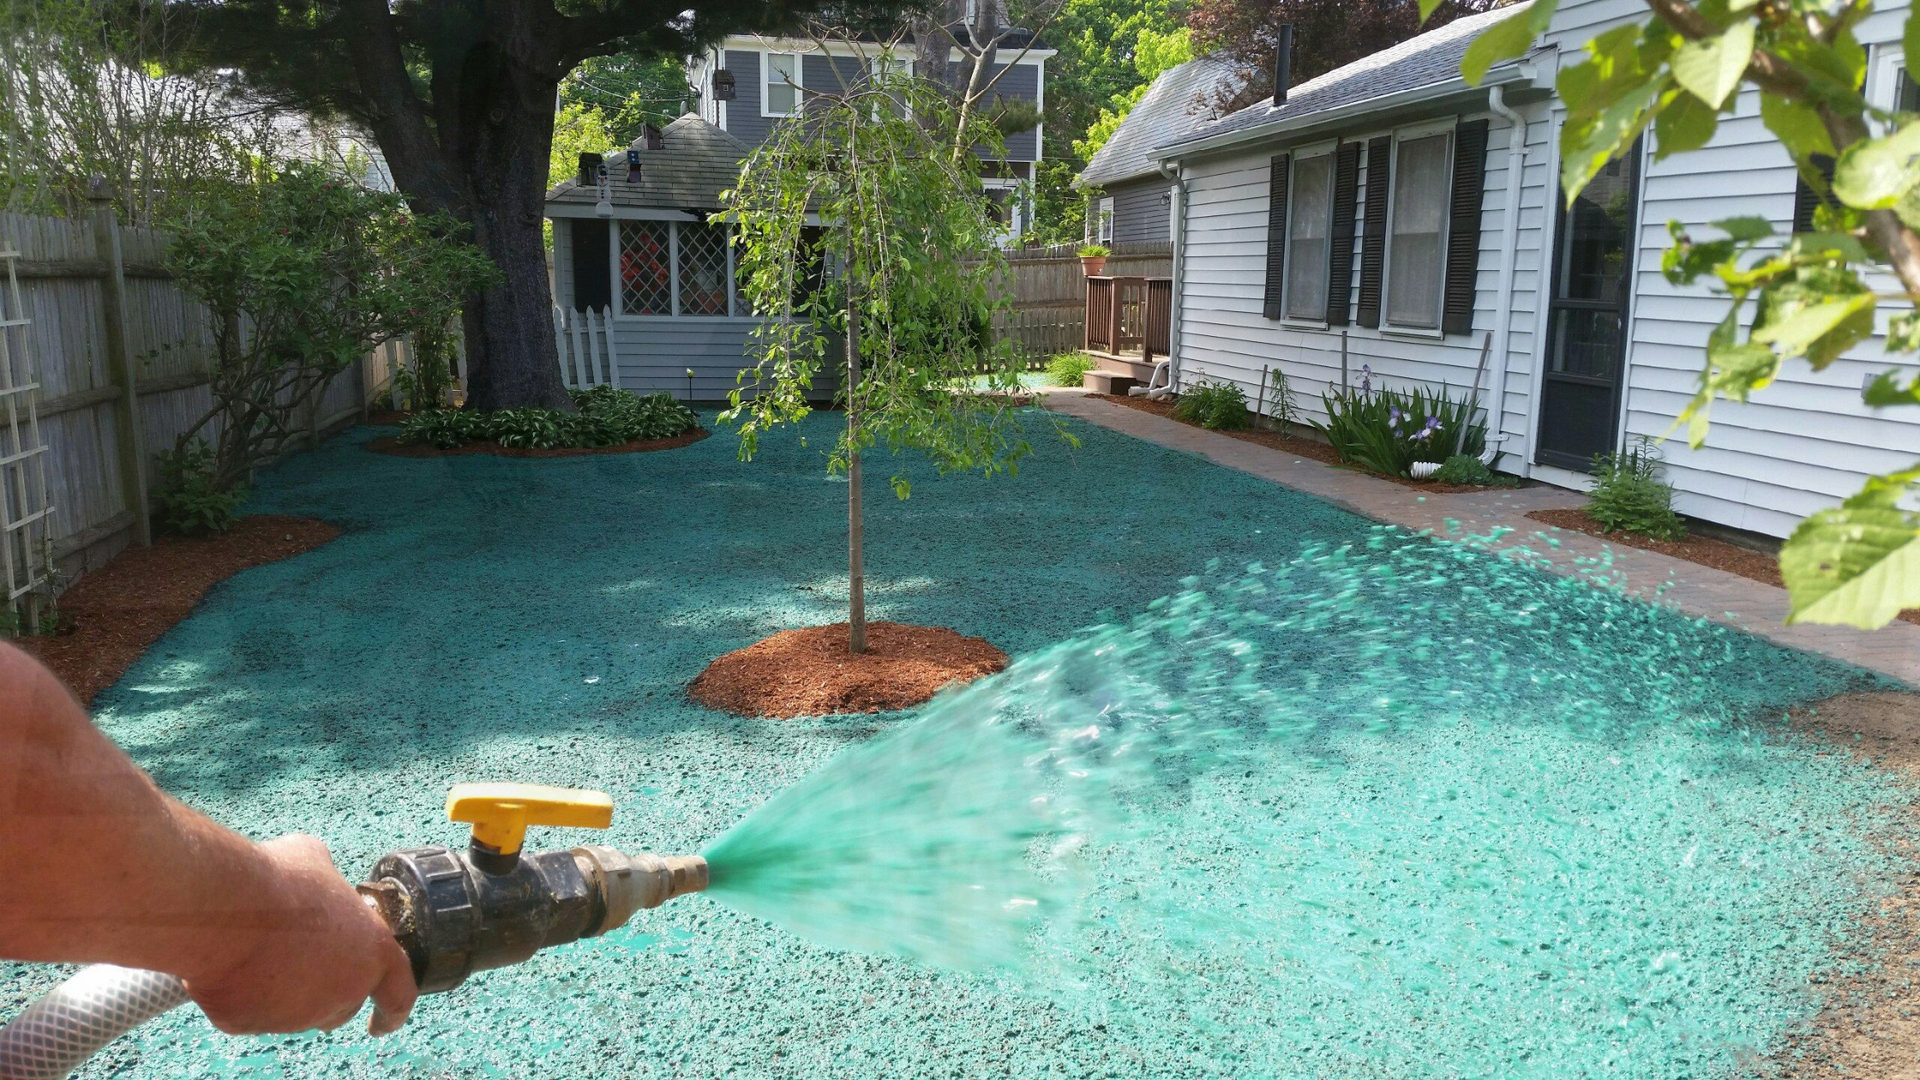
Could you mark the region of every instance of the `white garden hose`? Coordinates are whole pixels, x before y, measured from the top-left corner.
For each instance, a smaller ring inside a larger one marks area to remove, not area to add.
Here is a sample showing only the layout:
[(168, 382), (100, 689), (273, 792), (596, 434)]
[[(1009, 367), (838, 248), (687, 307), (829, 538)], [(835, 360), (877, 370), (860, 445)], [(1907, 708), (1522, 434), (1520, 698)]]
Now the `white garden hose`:
[(61, 1080), (106, 1045), (147, 1021), (189, 1001), (183, 982), (172, 975), (109, 965), (94, 965), (83, 969), (38, 1000), (0, 1030), (0, 1080)]

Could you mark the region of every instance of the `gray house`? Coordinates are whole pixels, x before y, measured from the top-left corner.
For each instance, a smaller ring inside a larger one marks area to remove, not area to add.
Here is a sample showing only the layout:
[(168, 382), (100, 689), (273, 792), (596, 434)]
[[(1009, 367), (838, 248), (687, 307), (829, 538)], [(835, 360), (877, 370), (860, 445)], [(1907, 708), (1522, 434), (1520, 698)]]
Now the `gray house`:
[(1076, 178), (1075, 186), (1090, 195), (1087, 240), (1110, 245), (1117, 243), (1169, 243), (1171, 236), (1172, 180), (1150, 154), (1156, 147), (1180, 140), (1213, 120), (1218, 102), (1237, 93), (1246, 80), (1237, 66), (1216, 55), (1201, 57), (1162, 73)]
[[(610, 384), (636, 390), (689, 390), (697, 400), (719, 399), (734, 388), (759, 323), (738, 293), (730, 229), (707, 220), (738, 176), (741, 162), (785, 120), (801, 113), (808, 88), (837, 93), (884, 71), (912, 72), (916, 60), (908, 42), (895, 51), (877, 43), (800, 40), (738, 35), (689, 62), (689, 80), (700, 94), (696, 108), (669, 125), (651, 150), (644, 140), (607, 156), (606, 181), (561, 183), (547, 195), (546, 214), (554, 226), (554, 286), (557, 340), (563, 373), (571, 386)], [(1007, 160), (990, 169), (985, 183), (1004, 208), (1010, 243), (1025, 227), (1025, 190), (1043, 150), (1038, 127), (1007, 137)], [(999, 47), (997, 95), (1044, 107), (1045, 65), (1053, 51), (1032, 46), (1022, 30)]]

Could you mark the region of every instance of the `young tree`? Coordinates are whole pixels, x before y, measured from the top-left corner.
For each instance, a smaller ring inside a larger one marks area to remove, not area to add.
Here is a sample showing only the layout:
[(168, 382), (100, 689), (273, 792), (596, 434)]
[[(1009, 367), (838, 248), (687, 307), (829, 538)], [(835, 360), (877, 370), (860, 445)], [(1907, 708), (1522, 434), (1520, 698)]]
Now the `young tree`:
[[(588, 57), (624, 52), (658, 56), (688, 56), (733, 31), (780, 29), (828, 0), (715, 0), (690, 9), (678, 0), (492, 0), (144, 0), (190, 16), (194, 31), (173, 61), (189, 70), (231, 72), (252, 96), (303, 110), (344, 115), (372, 132), (399, 186), (418, 213), (446, 213), (469, 227), (472, 239), (502, 271), (497, 283), (470, 296), (463, 305), (471, 403), (482, 410), (518, 406), (573, 407), (562, 385), (555, 350), (541, 226), (557, 90), (563, 78)], [(861, 9), (898, 10), (904, 0), (860, 0)]]
[[(836, 384), (834, 402), (845, 410), (846, 424), (830, 454), (829, 469), (848, 475), (850, 651), (865, 651), (862, 457), (870, 447), (920, 451), (943, 472), (1011, 473), (1030, 448), (1016, 411), (1000, 396), (1019, 388), (1019, 366), (1010, 349), (990, 334), (997, 280), (1006, 272), (998, 225), (980, 180), (981, 162), (1000, 152), (1000, 134), (976, 112), (968, 117), (950, 96), (921, 79), (890, 75), (833, 96), (809, 92), (805, 118), (785, 124), (748, 159), (721, 219), (738, 229), (744, 292), (763, 321), (755, 345), (757, 366), (742, 377), (722, 418), (738, 424), (741, 457), (751, 459), (765, 430), (810, 416), (809, 394), (822, 379)], [(897, 498), (911, 495), (907, 478), (897, 475), (891, 481)], [(835, 336), (844, 336), (843, 360), (828, 348)], [(990, 388), (983, 393), (970, 385), (984, 371)], [(829, 282), (822, 271), (830, 262), (839, 268)]]
[[(1679, 418), (1696, 448), (1709, 436), (1709, 408), (1717, 397), (1740, 401), (1772, 382), (1786, 362), (1803, 359), (1817, 371), (1874, 334), (1879, 301), (1920, 302), (1920, 116), (1867, 100), (1863, 87), (1868, 60), (1854, 29), (1873, 13), (1873, 0), (1773, 0), (1756, 4), (1646, 0), (1650, 18), (1611, 29), (1588, 42), (1586, 60), (1561, 67), (1557, 88), (1569, 111), (1561, 136), (1562, 186), (1570, 203), (1609, 160), (1630, 152), (1651, 125), (1658, 159), (1701, 148), (1715, 135), (1720, 117), (1733, 113), (1743, 83), (1760, 90), (1760, 118), (1791, 155), (1805, 182), (1824, 197), (1811, 231), (1779, 237), (1765, 218), (1741, 217), (1713, 223), (1714, 234), (1699, 236), (1675, 221), (1662, 270), (1677, 285), (1707, 279), (1732, 300), (1725, 317), (1710, 334), (1698, 392)], [(1920, 475), (1920, 464), (1874, 478), (1839, 507), (1815, 513), (1796, 528), (1781, 552), (1780, 566), (1793, 603), (1788, 620), (1876, 627), (1920, 602), (1920, 518), (1899, 505)], [(1536, 0), (1531, 8), (1485, 31), (1470, 47), (1462, 71), (1478, 81), (1495, 61), (1522, 54), (1548, 25), (1558, 0)], [(1867, 386), (1863, 399), (1872, 407), (1920, 404), (1920, 379), (1889, 370)], [(1906, 306), (1891, 312), (1884, 346), (1891, 354), (1920, 352), (1920, 313)], [(1904, 45), (1908, 71), (1920, 71), (1920, 7), (1906, 16)]]

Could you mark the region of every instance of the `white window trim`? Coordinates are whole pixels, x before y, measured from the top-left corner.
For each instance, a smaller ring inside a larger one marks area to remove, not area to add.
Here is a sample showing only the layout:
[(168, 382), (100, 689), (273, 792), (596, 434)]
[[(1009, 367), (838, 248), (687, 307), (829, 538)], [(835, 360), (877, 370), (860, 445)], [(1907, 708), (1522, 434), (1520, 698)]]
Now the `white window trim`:
[(1004, 240), (1006, 245), (1016, 244), (1024, 233), (1026, 201), (1024, 197), (1026, 182), (1017, 178), (994, 178), (982, 178), (983, 189), (1006, 191), (1010, 193), (1007, 202), (1010, 212), (1010, 225)]
[[(1869, 64), (1866, 86), (1868, 102), (1876, 107), (1892, 111), (1897, 103), (1899, 77), (1906, 69), (1904, 54), (1897, 42), (1873, 45), (1870, 49)], [(1884, 125), (1876, 121), (1868, 120), (1876, 134), (1884, 134)]]
[[(779, 118), (799, 116), (804, 105), (804, 53), (771, 50), (760, 54), (760, 109), (762, 117)], [(788, 56), (794, 59), (794, 73), (792, 81), (782, 78), (781, 82), (790, 82), (795, 91), (794, 110), (790, 112), (773, 111), (769, 107), (769, 88), (772, 83), (773, 61), (774, 56)]]
[[(1455, 119), (1448, 119), (1395, 129), (1388, 157), (1389, 172), (1385, 238), (1386, 246), (1383, 257), (1381, 279), (1381, 334), (1386, 335), (1436, 339), (1443, 339), (1448, 246), (1450, 241), (1450, 196), (1455, 164)], [(1436, 299), (1433, 327), (1398, 325), (1390, 321), (1390, 292), (1395, 209), (1395, 187), (1400, 143), (1404, 140), (1429, 137), (1435, 135), (1447, 135), (1447, 164), (1442, 190), (1448, 193), (1448, 209), (1442, 210), (1439, 248), (1441, 288)]]
[[(648, 322), (690, 320), (696, 323), (716, 323), (723, 320), (752, 318), (751, 311), (744, 311), (735, 281), (735, 229), (726, 225), (727, 279), (729, 283), (728, 310), (725, 315), (693, 315), (680, 311), (681, 278), (679, 254), (679, 232), (681, 225), (696, 223), (681, 212), (671, 218), (656, 216), (633, 216), (614, 220), (609, 232), (609, 270), (615, 321)], [(621, 241), (619, 224), (621, 220), (663, 221), (668, 227), (670, 308), (668, 313), (627, 313), (620, 269)]]
[(1106, 196), (1096, 202), (1095, 217), (1094, 242), (1104, 245), (1112, 243), (1114, 231), (1115, 203), (1113, 196)]
[(1321, 297), (1322, 317), (1318, 319), (1288, 314), (1291, 288), (1291, 269), (1293, 265), (1292, 230), (1299, 201), (1295, 196), (1298, 190), (1296, 179), (1301, 162), (1324, 157), (1329, 159), (1329, 180), (1326, 219), (1328, 230), (1322, 281), (1330, 285), (1333, 224), (1334, 185), (1337, 181), (1337, 163), (1331, 160), (1338, 143), (1331, 141), (1289, 150), (1288, 176), (1287, 221), (1282, 236), (1284, 247), (1282, 294), (1280, 303), (1281, 325), (1294, 328), (1325, 331), (1330, 327), (1324, 317), (1325, 295)]

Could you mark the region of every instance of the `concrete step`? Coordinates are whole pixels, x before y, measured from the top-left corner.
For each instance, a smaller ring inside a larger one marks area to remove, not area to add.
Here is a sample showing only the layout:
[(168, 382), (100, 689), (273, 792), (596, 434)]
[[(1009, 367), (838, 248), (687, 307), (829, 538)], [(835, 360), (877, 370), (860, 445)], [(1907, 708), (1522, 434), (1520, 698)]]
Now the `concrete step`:
[(1125, 395), (1134, 387), (1146, 385), (1145, 380), (1133, 377), (1130, 373), (1101, 369), (1096, 369), (1087, 372), (1083, 377), (1083, 388), (1090, 393)]
[(1157, 364), (1144, 362), (1123, 356), (1095, 352), (1089, 354), (1095, 359), (1098, 369), (1123, 375), (1136, 380), (1144, 384), (1150, 381)]

